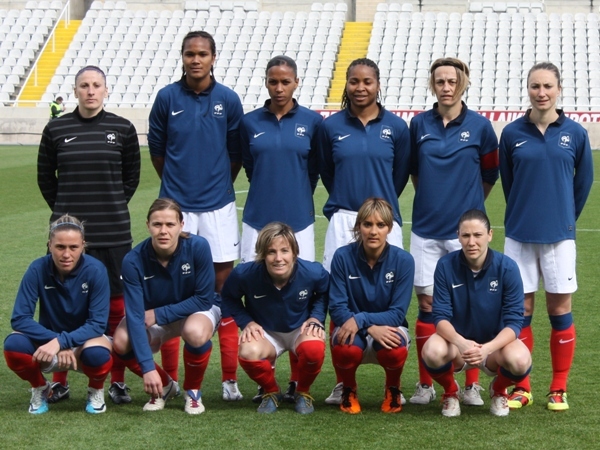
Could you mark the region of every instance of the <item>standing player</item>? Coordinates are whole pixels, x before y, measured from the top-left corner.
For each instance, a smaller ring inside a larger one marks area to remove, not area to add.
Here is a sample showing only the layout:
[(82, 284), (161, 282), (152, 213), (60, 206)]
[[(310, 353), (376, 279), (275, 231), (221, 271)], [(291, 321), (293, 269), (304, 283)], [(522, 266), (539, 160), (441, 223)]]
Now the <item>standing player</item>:
[[(513, 258), (519, 266), (523, 280), (525, 296), (525, 321), (520, 337), (530, 350), (534, 349), (531, 325), (535, 295), (542, 277), (546, 294), (546, 306), (551, 324), (550, 345), (553, 374), (546, 408), (553, 411), (567, 410), (567, 380), (574, 354), (576, 337), (572, 314), (572, 293), (577, 290), (575, 237), (577, 220), (583, 209), (593, 182), (593, 162), (589, 139), (585, 129), (564, 115), (562, 110), (556, 109), (557, 99), (561, 91), (560, 72), (553, 63), (545, 62), (534, 65), (528, 73), (527, 86), (531, 107), (525, 115), (504, 128), (500, 142), (500, 171), (506, 203), (505, 226), (506, 232), (505, 253)], [(529, 377), (517, 385), (509, 400), (510, 408), (518, 408), (533, 403)]]
[[(346, 82), (341, 101), (342, 111), (327, 118), (320, 129), (319, 143), (320, 149), (320, 172), (323, 183), (329, 195), (323, 211), (329, 222), (326, 234), (323, 265), (329, 272), (333, 255), (338, 248), (351, 242), (357, 211), (368, 197), (376, 196), (385, 199), (392, 207), (397, 225), (389, 230), (388, 240), (393, 245), (402, 248), (402, 223), (398, 203), (398, 199), (408, 180), (409, 174), (410, 144), (408, 127), (402, 119), (385, 110), (378, 100), (380, 93), (380, 75), (378, 67), (371, 59), (355, 59), (349, 66), (346, 73)], [(325, 401), (329, 404), (341, 403), (342, 385), (339, 375), (338, 382), (332, 393)]]
[[(75, 370), (83, 372), (89, 379), (86, 412), (93, 414), (104, 413), (106, 409), (104, 398), (104, 383), (112, 364), (110, 340), (103, 334), (107, 324), (109, 309), (109, 283), (105, 267), (96, 259), (84, 253), (85, 246), (83, 225), (74, 216), (63, 215), (50, 225), (48, 245), (49, 254), (34, 261), (26, 271), (18, 291), (11, 320), (13, 332), (4, 340), (4, 354), (8, 367), (22, 379), (30, 383), (32, 394), (29, 409), (30, 414), (42, 414), (48, 411), (48, 397), (52, 395), (52, 387), (42, 373), (58, 370)], [(39, 320), (33, 318), (39, 301)]]
[[(103, 262), (109, 274), (111, 302), (107, 334), (112, 335), (115, 328), (124, 316), (123, 290), (120, 278), (122, 258), (131, 248), (132, 241), (128, 203), (132, 198), (139, 183), (140, 171), (140, 153), (136, 129), (130, 121), (104, 110), (103, 105), (108, 93), (104, 71), (95, 66), (86, 66), (76, 74), (74, 92), (79, 104), (74, 111), (49, 122), (44, 129), (39, 148), (37, 169), (38, 185), (44, 198), (52, 211), (51, 220), (55, 220), (62, 215), (68, 213), (74, 215), (87, 224), (87, 253)], [(127, 403), (132, 400), (124, 383), (124, 364), (115, 357), (111, 377), (110, 396), (114, 403)], [(51, 403), (70, 397), (66, 372), (56, 372), (53, 379)]]
[[(250, 184), (242, 220), (241, 261), (253, 261), (256, 255), (255, 246), (259, 231), (267, 224), (274, 221), (284, 222), (292, 228), (299, 247), (300, 256), (307, 261), (315, 261), (314, 224), (314, 211), (313, 194), (319, 178), (316, 142), (318, 128), (322, 121), (322, 115), (299, 105), (293, 96), (299, 82), (296, 63), (289, 57), (280, 55), (273, 58), (267, 63), (265, 84), (270, 96), (263, 107), (244, 115), (240, 125), (240, 134), (244, 168)], [(290, 351), (291, 380), (284, 396), (285, 401), (293, 402), (297, 379), (295, 354)], [(279, 189), (273, 189), (273, 174), (285, 174), (285, 186)]]
[(326, 317), (329, 275), (320, 263), (306, 261), (298, 258), (299, 246), (291, 227), (280, 222), (273, 222), (264, 226), (256, 239), (256, 261), (238, 265), (226, 281), (223, 291), (223, 306), (231, 313), (242, 330), (240, 338), (239, 362), (250, 378), (263, 388), (262, 402), (256, 411), (260, 413), (275, 413), (282, 397), (274, 372), (275, 361), (285, 351), (293, 352), (297, 358), (297, 387), (294, 393), (295, 411), (301, 414), (309, 414), (314, 411), (313, 400), (309, 393), (310, 387), (321, 370), (325, 355), (325, 341), (324, 322)]
[(205, 409), (201, 397), (201, 386), (212, 348), (211, 340), (221, 316), (219, 305), (214, 301), (219, 299), (214, 294), (214, 273), (209, 245), (204, 238), (183, 232), (183, 215), (178, 205), (170, 199), (156, 199), (150, 207), (147, 218), (147, 225), (151, 236), (140, 244), (124, 257), (122, 274), (125, 292), (126, 316), (115, 332), (114, 341), (115, 352), (123, 358), (131, 370), (143, 378), (145, 392), (153, 397), (144, 407), (144, 411), (156, 411), (164, 409), (166, 401), (177, 395), (178, 385), (153, 359), (153, 355), (164, 342), (178, 336), (184, 339), (184, 363), (185, 369), (184, 388), (185, 410), (188, 414), (201, 414)]
[[(415, 290), (419, 303), (419, 311), (415, 329), (419, 375), (416, 392), (409, 400), (414, 404), (426, 404), (435, 399), (436, 395), (431, 378), (423, 366), (420, 355), (424, 344), (435, 331), (432, 314), (433, 275), (438, 258), (461, 248), (454, 228), (462, 212), (473, 208), (484, 210), (484, 203), (498, 177), (498, 140), (489, 120), (469, 109), (461, 99), (469, 84), (469, 70), (466, 64), (455, 58), (442, 58), (435, 60), (430, 69), (429, 88), (438, 100), (431, 109), (412, 118), (410, 129), (411, 143), (411, 176), (415, 191), (413, 208), (410, 252), (415, 259)], [(478, 369), (466, 370), (465, 389), (463, 393), (463, 404), (479, 406), (483, 405), (478, 380)]]
[(385, 413), (399, 413), (402, 409), (402, 399), (400, 379), (410, 344), (406, 315), (410, 303), (414, 271), (414, 261), (409, 253), (387, 242), (388, 237), (394, 225), (394, 211), (388, 202), (378, 198), (368, 198), (359, 209), (353, 231), (356, 241), (337, 250), (331, 263), (330, 312), (332, 321), (337, 325), (331, 337), (333, 364), (343, 383), (341, 409), (344, 413), (355, 414), (360, 413), (361, 409), (357, 396), (356, 372), (359, 364), (372, 363), (381, 365), (385, 372), (385, 397), (380, 409)]
[[(233, 183), (242, 165), (238, 129), (243, 112), (241, 103), (237, 94), (214, 79), (213, 68), (216, 57), (216, 45), (212, 35), (202, 31), (191, 31), (184, 37), (182, 45), (183, 74), (180, 80), (160, 90), (150, 113), (148, 140), (152, 162), (157, 173), (161, 179), (160, 197), (168, 197), (178, 202), (184, 212), (185, 231), (203, 236), (210, 244), (215, 272), (215, 293), (220, 294), (224, 282), (233, 268), (233, 261), (239, 258), (239, 235)], [(218, 328), (220, 344), (222, 372), (222, 394), (224, 400), (242, 400), (237, 384), (237, 365), (238, 337), (237, 326), (231, 317), (225, 317)]]
[(422, 358), (429, 373), (444, 389), (442, 414), (447, 417), (459, 416), (461, 412), (458, 396), (460, 390), (453, 374), (471, 367), (477, 367), (494, 378), (490, 384), (491, 414), (504, 417), (509, 414), (506, 389), (526, 377), (531, 369), (531, 353), (518, 337), (523, 319), (523, 295), (522, 282), (518, 267), (513, 260), (489, 248), (493, 233), (487, 215), (479, 210), (470, 210), (463, 214), (458, 223), (458, 236), (462, 249), (441, 257), (435, 271), (433, 310), (436, 331), (428, 340), (422, 350)]

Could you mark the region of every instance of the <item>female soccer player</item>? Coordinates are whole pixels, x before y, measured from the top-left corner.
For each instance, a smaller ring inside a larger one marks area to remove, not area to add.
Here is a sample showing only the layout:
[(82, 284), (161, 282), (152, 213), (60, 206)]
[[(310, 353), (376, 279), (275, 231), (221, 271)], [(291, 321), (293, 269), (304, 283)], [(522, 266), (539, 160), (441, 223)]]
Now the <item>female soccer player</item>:
[[(29, 408), (30, 414), (42, 414), (48, 412), (48, 399), (52, 394), (51, 384), (45, 379), (43, 372), (74, 370), (82, 372), (89, 378), (86, 412), (93, 414), (104, 413), (106, 409), (104, 398), (104, 383), (112, 364), (110, 340), (104, 335), (109, 313), (109, 282), (106, 269), (102, 263), (89, 255), (84, 255), (85, 244), (83, 224), (73, 216), (63, 215), (50, 224), (48, 246), (49, 254), (34, 261), (26, 271), (18, 291), (11, 320), (13, 332), (4, 340), (4, 354), (8, 367), (22, 379), (31, 383), (32, 393)], [(39, 317), (37, 321), (34, 316), (39, 301)]]
[[(318, 158), (316, 142), (318, 128), (322, 121), (321, 115), (298, 104), (293, 96), (299, 82), (296, 63), (289, 57), (280, 55), (273, 58), (267, 63), (265, 84), (270, 96), (264, 106), (245, 115), (240, 124), (240, 135), (242, 147), (243, 165), (250, 184), (242, 220), (241, 261), (253, 261), (256, 255), (255, 246), (259, 231), (267, 224), (274, 221), (284, 222), (292, 228), (299, 246), (299, 256), (308, 261), (315, 261), (313, 193), (318, 181)], [(291, 380), (283, 399), (294, 403), (294, 392), (297, 380), (296, 360), (294, 354), (290, 351)], [(273, 175), (285, 176), (285, 187), (273, 189)]]
[[(549, 390), (547, 408), (553, 411), (567, 410), (567, 379), (574, 354), (576, 335), (571, 312), (572, 294), (577, 289), (575, 236), (576, 222), (584, 207), (593, 182), (593, 162), (589, 139), (585, 129), (564, 115), (563, 111), (556, 108), (561, 89), (560, 72), (554, 64), (545, 62), (534, 65), (528, 73), (527, 86), (531, 107), (525, 115), (504, 128), (500, 142), (500, 171), (506, 203), (505, 224), (506, 235), (505, 252), (517, 262), (523, 278), (525, 297), (525, 320), (520, 337), (529, 349), (533, 350), (533, 337), (531, 326), (535, 294), (542, 277), (546, 294), (546, 306), (551, 324), (550, 345), (553, 375)], [(532, 403), (531, 386), (528, 378), (517, 385), (510, 397), (509, 404), (511, 408), (519, 408)]]
[(463, 214), (458, 223), (458, 236), (462, 249), (439, 258), (435, 273), (432, 313), (437, 330), (423, 346), (422, 355), (425, 365), (430, 374), (444, 389), (442, 414), (447, 417), (459, 416), (461, 412), (458, 396), (459, 387), (454, 378), (454, 374), (470, 367), (477, 367), (494, 378), (490, 384), (491, 414), (498, 416), (509, 415), (506, 388), (522, 380), (531, 371), (531, 353), (518, 337), (523, 319), (523, 304), (524, 300), (521, 277), (516, 263), (504, 255), (489, 248), (493, 232), (488, 218), (484, 212), (479, 210), (470, 210)]
[[(333, 255), (338, 248), (351, 242), (357, 211), (368, 197), (375, 196), (385, 199), (392, 206), (397, 227), (390, 228), (388, 239), (391, 244), (403, 248), (402, 237), (402, 223), (398, 203), (398, 199), (408, 180), (409, 174), (410, 144), (408, 127), (402, 119), (385, 110), (379, 101), (380, 89), (380, 75), (378, 66), (368, 58), (354, 60), (349, 66), (346, 73), (346, 83), (342, 97), (342, 111), (327, 118), (320, 129), (319, 143), (320, 151), (320, 172), (323, 183), (330, 195), (322, 211), (330, 221), (326, 232), (323, 265), (329, 272)], [(325, 401), (329, 404), (340, 404), (343, 385), (338, 375), (338, 382), (331, 394)]]
[(394, 225), (394, 213), (390, 204), (381, 198), (368, 198), (359, 209), (353, 231), (356, 241), (337, 250), (331, 265), (331, 272), (329, 308), (332, 321), (337, 325), (331, 337), (333, 363), (343, 382), (341, 409), (345, 413), (356, 414), (362, 411), (357, 396), (356, 370), (361, 363), (381, 364), (385, 372), (385, 397), (380, 409), (385, 413), (397, 413), (402, 410), (401, 387), (400, 379), (410, 344), (410, 339), (407, 328), (406, 315), (410, 302), (414, 272), (414, 261), (409, 253), (387, 242), (388, 237)]
[(152, 203), (147, 216), (147, 225), (151, 236), (137, 246), (124, 257), (122, 275), (125, 293), (126, 316), (116, 329), (114, 339), (115, 352), (124, 360), (132, 371), (143, 378), (145, 392), (152, 396), (150, 400), (144, 407), (144, 411), (156, 411), (164, 409), (166, 401), (177, 395), (179, 385), (153, 359), (152, 355), (168, 340), (180, 336), (184, 339), (184, 364), (185, 370), (184, 387), (185, 411), (189, 414), (201, 414), (205, 409), (201, 397), (201, 386), (212, 348), (211, 340), (221, 316), (218, 297), (214, 295), (214, 273), (209, 245), (204, 238), (183, 232), (183, 215), (178, 204), (170, 199), (157, 199)]
[[(415, 290), (419, 303), (419, 312), (415, 329), (419, 375), (416, 392), (409, 400), (414, 404), (426, 404), (435, 399), (436, 395), (431, 378), (423, 366), (420, 356), (422, 348), (426, 341), (435, 331), (431, 311), (433, 288), (433, 275), (438, 259), (450, 252), (461, 249), (456, 234), (455, 225), (463, 212), (474, 208), (484, 210), (484, 203), (498, 177), (498, 140), (489, 120), (469, 109), (461, 99), (469, 84), (469, 68), (465, 63), (455, 58), (442, 58), (435, 60), (430, 69), (429, 88), (438, 100), (431, 109), (412, 118), (410, 129), (411, 145), (411, 176), (415, 191), (413, 207), (410, 252), (415, 260)], [(480, 406), (484, 403), (480, 396), (477, 369), (467, 370), (463, 404)]]
[(286, 351), (294, 352), (297, 358), (297, 386), (294, 396), (296, 413), (309, 414), (314, 411), (313, 400), (309, 393), (310, 387), (320, 371), (324, 360), (325, 346), (324, 324), (327, 307), (327, 295), (330, 277), (321, 264), (298, 259), (299, 247), (291, 227), (280, 222), (273, 222), (265, 226), (259, 233), (256, 244), (256, 260), (237, 266), (227, 280), (223, 290), (223, 306), (231, 313), (242, 330), (239, 351), (239, 362), (250, 378), (263, 388), (262, 402), (256, 411), (260, 413), (275, 413), (282, 396), (274, 374), (274, 365), (277, 357)]
[[(190, 31), (183, 39), (181, 51), (183, 66), (182, 78), (159, 91), (149, 117), (148, 142), (153, 165), (161, 181), (159, 198), (173, 198), (182, 208), (185, 221), (185, 231), (204, 237), (210, 245), (216, 279), (214, 289), (219, 295), (224, 282), (233, 268), (233, 262), (240, 257), (240, 243), (233, 183), (242, 165), (239, 138), (239, 123), (244, 111), (237, 93), (214, 80), (213, 69), (216, 58), (216, 45), (212, 35), (203, 31)], [(219, 327), (222, 374), (222, 395), (224, 400), (233, 401), (242, 399), (237, 383), (238, 330), (233, 318), (225, 317)]]
[[(79, 104), (72, 113), (65, 114), (49, 122), (44, 129), (39, 148), (38, 159), (38, 185), (45, 200), (52, 211), (51, 220), (55, 220), (62, 215), (68, 213), (76, 216), (86, 224), (87, 253), (102, 261), (108, 270), (111, 295), (110, 313), (107, 334), (112, 335), (115, 328), (124, 316), (123, 290), (120, 278), (122, 258), (131, 249), (132, 239), (128, 205), (138, 186), (140, 174), (140, 152), (136, 129), (130, 121), (102, 109), (108, 94), (105, 73), (97, 66), (86, 66), (76, 74), (74, 92)], [(127, 403), (132, 400), (124, 383), (124, 364), (116, 358), (111, 375), (110, 396), (114, 403)], [(53, 376), (53, 395), (50, 401), (54, 402), (70, 397), (66, 371)]]

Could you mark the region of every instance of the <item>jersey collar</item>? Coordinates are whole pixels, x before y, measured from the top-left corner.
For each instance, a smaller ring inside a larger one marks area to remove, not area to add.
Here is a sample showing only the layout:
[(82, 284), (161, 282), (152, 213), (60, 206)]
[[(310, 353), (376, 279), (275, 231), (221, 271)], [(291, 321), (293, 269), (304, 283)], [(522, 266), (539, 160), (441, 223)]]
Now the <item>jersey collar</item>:
[[(454, 124), (461, 125), (464, 120), (467, 114), (468, 108), (464, 102), (465, 101), (461, 101), (462, 106), (460, 114), (454, 119), (447, 124), (446, 126)], [(442, 120), (442, 116), (438, 113), (438, 101), (433, 104), (432, 114), (436, 120)]]
[[(556, 124), (557, 126), (562, 125), (565, 121), (567, 117), (566, 116), (563, 109), (556, 109), (558, 116), (557, 120), (551, 124), (549, 125), (553, 125)], [(524, 116), (523, 115), (524, 119), (527, 123), (534, 123), (532, 122), (531, 122), (530, 115), (532, 110), (530, 107), (526, 112)]]
[[(493, 250), (489, 247), (486, 256), (486, 258), (483, 264), (482, 268), (479, 273), (483, 272), (489, 268), (493, 261)], [(460, 263), (470, 270), (469, 266), (463, 251), (459, 250), (460, 254), (459, 255), (459, 259)]]
[(212, 91), (216, 83), (215, 79), (211, 75), (211, 82), (208, 88), (198, 94), (196, 94), (194, 90), (188, 85), (185, 79), (185, 75), (182, 75), (181, 79), (179, 81), (180, 84), (185, 91), (191, 94), (196, 95), (209, 95)]
[[(378, 105), (379, 110), (378, 114), (376, 118), (370, 121), (370, 122), (382, 120), (383, 117), (385, 113), (385, 109), (381, 103), (377, 102), (377, 107)], [(357, 115), (356, 117), (351, 111), (350, 106), (345, 107), (345, 113), (346, 113), (348, 117), (352, 118), (357, 119)]]
[[(293, 101), (293, 107), (286, 113), (284, 117), (288, 115), (292, 115), (296, 113), (299, 109), (299, 105), (296, 99), (292, 99)], [(271, 99), (267, 99), (264, 104), (262, 108), (263, 108), (264, 112), (269, 114), (274, 115), (269, 109), (269, 107), (271, 103)]]

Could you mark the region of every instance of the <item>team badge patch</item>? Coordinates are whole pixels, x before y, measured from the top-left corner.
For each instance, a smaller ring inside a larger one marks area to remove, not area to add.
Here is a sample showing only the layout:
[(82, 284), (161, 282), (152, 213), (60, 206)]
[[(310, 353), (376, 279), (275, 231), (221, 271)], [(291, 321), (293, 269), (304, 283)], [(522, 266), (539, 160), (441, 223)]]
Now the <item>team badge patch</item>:
[(89, 290), (89, 287), (87, 282), (84, 282), (81, 287), (82, 289), (82, 294), (87, 294)]
[(213, 117), (224, 117), (225, 115), (225, 108), (223, 102), (219, 101), (215, 101), (217, 102), (213, 102), (212, 109), (212, 113)]
[(380, 138), (384, 140), (388, 140), (392, 139), (393, 135), (392, 129), (389, 126), (383, 125), (381, 129)]
[(306, 301), (308, 298), (309, 294), (309, 290), (306, 288), (301, 290), (300, 290), (298, 294), (298, 300), (301, 301)]
[(385, 274), (386, 284), (395, 282), (394, 281), (394, 273), (395, 272), (391, 271)]
[(560, 147), (567, 148), (571, 148), (572, 137), (571, 134), (565, 132), (561, 132), (559, 137), (559, 141), (558, 144)]
[(187, 275), (191, 273), (191, 265), (188, 263), (184, 263), (181, 267), (182, 271), (182, 275)]
[(465, 131), (461, 131), (459, 135), (459, 141), (462, 142), (468, 142), (470, 137), (470, 132), (467, 130), (463, 130)]
[(307, 132), (308, 128), (306, 125), (300, 124), (296, 124), (295, 127), (295, 136), (298, 137), (305, 137)]
[(499, 282), (497, 278), (490, 278), (489, 281), (489, 292), (494, 293), (498, 292)]
[(116, 145), (117, 143), (117, 132), (113, 131), (107, 131), (105, 134), (106, 139), (106, 143), (109, 145)]

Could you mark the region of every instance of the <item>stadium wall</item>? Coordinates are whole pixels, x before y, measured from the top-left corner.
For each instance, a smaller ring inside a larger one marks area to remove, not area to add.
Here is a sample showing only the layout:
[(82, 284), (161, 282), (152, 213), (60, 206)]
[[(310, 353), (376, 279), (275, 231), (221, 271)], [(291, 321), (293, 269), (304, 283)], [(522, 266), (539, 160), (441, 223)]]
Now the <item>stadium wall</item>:
[[(45, 107), (29, 108), (20, 108), (6, 107), (0, 109), (0, 145), (35, 145), (39, 144), (42, 131), (48, 120), (49, 114), (49, 108)], [(134, 124), (139, 135), (140, 143), (144, 145), (147, 143), (148, 121), (149, 109), (135, 108), (109, 108), (110, 111), (127, 118)], [(573, 116), (573, 120), (578, 120), (588, 131), (591, 143), (592, 149), (600, 149), (600, 112), (585, 113), (581, 112), (578, 117)], [(498, 111), (491, 111), (484, 114), (490, 119), (496, 132), (499, 136), (502, 130), (511, 121), (497, 121), (505, 119), (512, 119), (517, 114)], [(407, 120), (413, 115), (414, 111), (400, 111), (396, 113)]]

